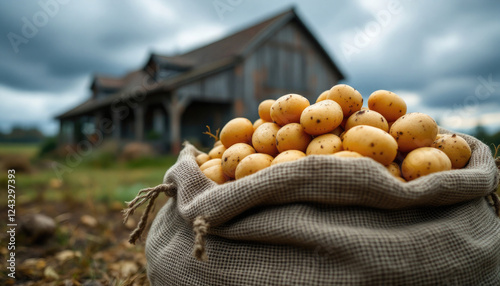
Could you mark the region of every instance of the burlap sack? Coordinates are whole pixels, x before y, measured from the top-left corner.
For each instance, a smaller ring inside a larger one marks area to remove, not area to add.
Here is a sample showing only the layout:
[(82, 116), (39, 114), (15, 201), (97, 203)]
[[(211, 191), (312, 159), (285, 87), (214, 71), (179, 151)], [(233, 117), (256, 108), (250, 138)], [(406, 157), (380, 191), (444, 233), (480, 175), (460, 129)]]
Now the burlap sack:
[[(176, 164), (166, 172), (163, 185), (143, 198), (157, 197), (159, 191), (164, 191), (173, 196), (159, 212), (153, 222), (146, 241), (147, 269), (151, 285), (433, 285), (500, 285), (500, 221), (486, 197), (497, 189), (498, 181), (497, 169), (488, 147), (473, 137), (461, 134), (473, 149), (472, 157), (466, 169), (435, 173), (407, 183), (402, 183), (391, 176), (383, 166), (368, 158), (349, 159), (326, 156), (310, 156), (294, 162), (277, 165), (242, 179), (219, 186), (203, 176), (195, 161), (195, 156), (200, 153), (191, 144), (185, 144)], [(197, 257), (207, 261), (197, 260), (192, 254), (194, 246)]]

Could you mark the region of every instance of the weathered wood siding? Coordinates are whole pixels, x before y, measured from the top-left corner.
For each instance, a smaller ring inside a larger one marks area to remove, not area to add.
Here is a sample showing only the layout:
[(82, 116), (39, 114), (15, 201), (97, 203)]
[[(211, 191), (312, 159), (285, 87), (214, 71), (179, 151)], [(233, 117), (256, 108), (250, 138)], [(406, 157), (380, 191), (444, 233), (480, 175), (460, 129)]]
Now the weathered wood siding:
[(234, 71), (231, 69), (216, 73), (215, 73), (192, 83), (187, 84), (179, 88), (176, 92), (179, 97), (187, 96), (193, 99), (200, 100), (209, 100), (215, 102), (226, 102), (232, 99), (234, 91)]
[(296, 23), (290, 22), (254, 51), (251, 55), (247, 57), (242, 65), (242, 87), (235, 87), (242, 92), (244, 105), (246, 109), (245, 116), (253, 119), (257, 119), (257, 106), (263, 99), (276, 98), (288, 93), (297, 93), (306, 97), (313, 103), (319, 94), (325, 90), (330, 88), (338, 82), (338, 75), (325, 63), (326, 59), (322, 56), (311, 40)]

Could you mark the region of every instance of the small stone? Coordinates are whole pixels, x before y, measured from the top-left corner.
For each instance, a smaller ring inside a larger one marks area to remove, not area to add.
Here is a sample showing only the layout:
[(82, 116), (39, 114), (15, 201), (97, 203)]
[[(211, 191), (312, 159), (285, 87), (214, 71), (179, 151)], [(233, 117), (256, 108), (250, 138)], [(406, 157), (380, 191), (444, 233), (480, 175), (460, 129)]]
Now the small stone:
[(81, 223), (89, 227), (93, 228), (97, 226), (98, 224), (98, 220), (93, 217), (89, 215), (83, 215), (80, 219)]
[(30, 238), (32, 242), (37, 243), (42, 243), (46, 241), (54, 235), (56, 228), (56, 224), (54, 219), (45, 215), (41, 214), (30, 214), (32, 215), (27, 215), (21, 219), (20, 226), (20, 231), (25, 234)]

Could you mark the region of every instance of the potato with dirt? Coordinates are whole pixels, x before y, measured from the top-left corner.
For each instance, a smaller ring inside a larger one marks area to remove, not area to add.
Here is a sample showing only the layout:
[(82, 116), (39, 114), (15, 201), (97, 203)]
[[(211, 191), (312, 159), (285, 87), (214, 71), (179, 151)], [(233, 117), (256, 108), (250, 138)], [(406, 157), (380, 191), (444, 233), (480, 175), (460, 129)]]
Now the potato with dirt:
[(270, 166), (274, 158), (268, 154), (258, 153), (254, 153), (256, 154), (251, 154), (245, 157), (237, 166), (235, 173), (235, 179), (239, 179), (253, 174)]
[(332, 134), (325, 134), (314, 138), (309, 144), (306, 150), (306, 155), (327, 155), (336, 153), (343, 150), (341, 138), (336, 135)]
[(458, 169), (462, 168), (466, 166), (471, 156), (471, 149), (467, 142), (461, 137), (456, 134), (441, 134), (438, 139), (433, 142), (431, 146), (438, 149), (442, 151), (447, 155), (451, 162), (453, 169)]
[(406, 102), (402, 98), (396, 94), (390, 91), (384, 90), (377, 90), (370, 95), (368, 99), (368, 109), (378, 112), (383, 115), (388, 122), (393, 122), (402, 116), (406, 114), (407, 108)]
[(309, 99), (297, 94), (287, 94), (277, 99), (271, 106), (270, 114), (272, 121), (281, 126), (291, 123), (299, 123), (301, 115), (304, 109), (310, 105)]
[(266, 122), (257, 128), (253, 134), (252, 139), (252, 144), (257, 153), (264, 153), (273, 156), (277, 155), (279, 152), (277, 148), (276, 141), (276, 137), (277, 133), (280, 129), (280, 126), (274, 123)]
[(357, 90), (350, 86), (345, 84), (339, 84), (332, 87), (328, 93), (327, 98), (336, 102), (340, 105), (343, 111), (344, 118), (347, 118), (355, 112), (360, 110), (363, 105), (363, 99), (361, 94)]
[(346, 131), (350, 129), (355, 126), (362, 125), (367, 125), (375, 127), (387, 132), (389, 131), (388, 121), (379, 113), (375, 111), (369, 110), (360, 110), (351, 115), (347, 120), (345, 126)]
[(382, 164), (385, 166), (390, 164), (396, 158), (398, 147), (396, 140), (388, 133), (376, 127), (365, 125), (358, 125), (345, 132), (343, 142), (343, 148), (347, 151), (354, 151), (364, 156), (369, 157)]
[(452, 166), (451, 162), (447, 155), (442, 151), (438, 149), (431, 147), (423, 147), (412, 150), (406, 157), (403, 161), (401, 168), (402, 174), (407, 181), (411, 181), (418, 178), (428, 175), (432, 173), (444, 171), (451, 170)]
[(305, 132), (311, 135), (318, 135), (325, 134), (331, 132), (337, 128), (341, 123), (343, 119), (343, 113), (342, 109), (339, 104), (334, 101), (326, 99), (305, 108), (302, 113), (300, 119), (300, 123), (304, 128)]
[(311, 135), (307, 134), (304, 129), (302, 125), (298, 123), (290, 123), (280, 128), (276, 135), (276, 147), (280, 153), (289, 150), (297, 150), (305, 152), (308, 146), (312, 139)]
[(389, 132), (397, 142), (400, 151), (405, 152), (409, 152), (417, 148), (424, 147), (429, 147), (435, 140), (438, 133), (438, 126), (434, 119), (428, 115), (423, 113), (414, 112), (404, 115), (395, 121), (392, 125)]
[(236, 143), (227, 149), (224, 153), (222, 157), (222, 161), (221, 163), (223, 171), (226, 176), (231, 178), (235, 178), (235, 171), (239, 163), (248, 155), (256, 153), (254, 148), (250, 145), (245, 143)]
[(228, 148), (237, 143), (250, 143), (251, 141), (252, 135), (254, 131), (253, 123), (246, 118), (239, 117), (231, 120), (224, 126), (220, 133), (220, 140), (225, 147)]

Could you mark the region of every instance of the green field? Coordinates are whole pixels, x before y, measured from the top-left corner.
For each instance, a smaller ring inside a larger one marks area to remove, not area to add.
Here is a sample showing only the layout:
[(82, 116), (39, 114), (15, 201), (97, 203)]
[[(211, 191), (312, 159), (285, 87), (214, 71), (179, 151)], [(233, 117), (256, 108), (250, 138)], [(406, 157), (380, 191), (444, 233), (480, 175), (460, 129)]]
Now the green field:
[(39, 150), (39, 146), (40, 145), (28, 143), (30, 144), (22, 144), (0, 143), (0, 156), (5, 155), (16, 155), (27, 156), (31, 158), (37, 155)]

